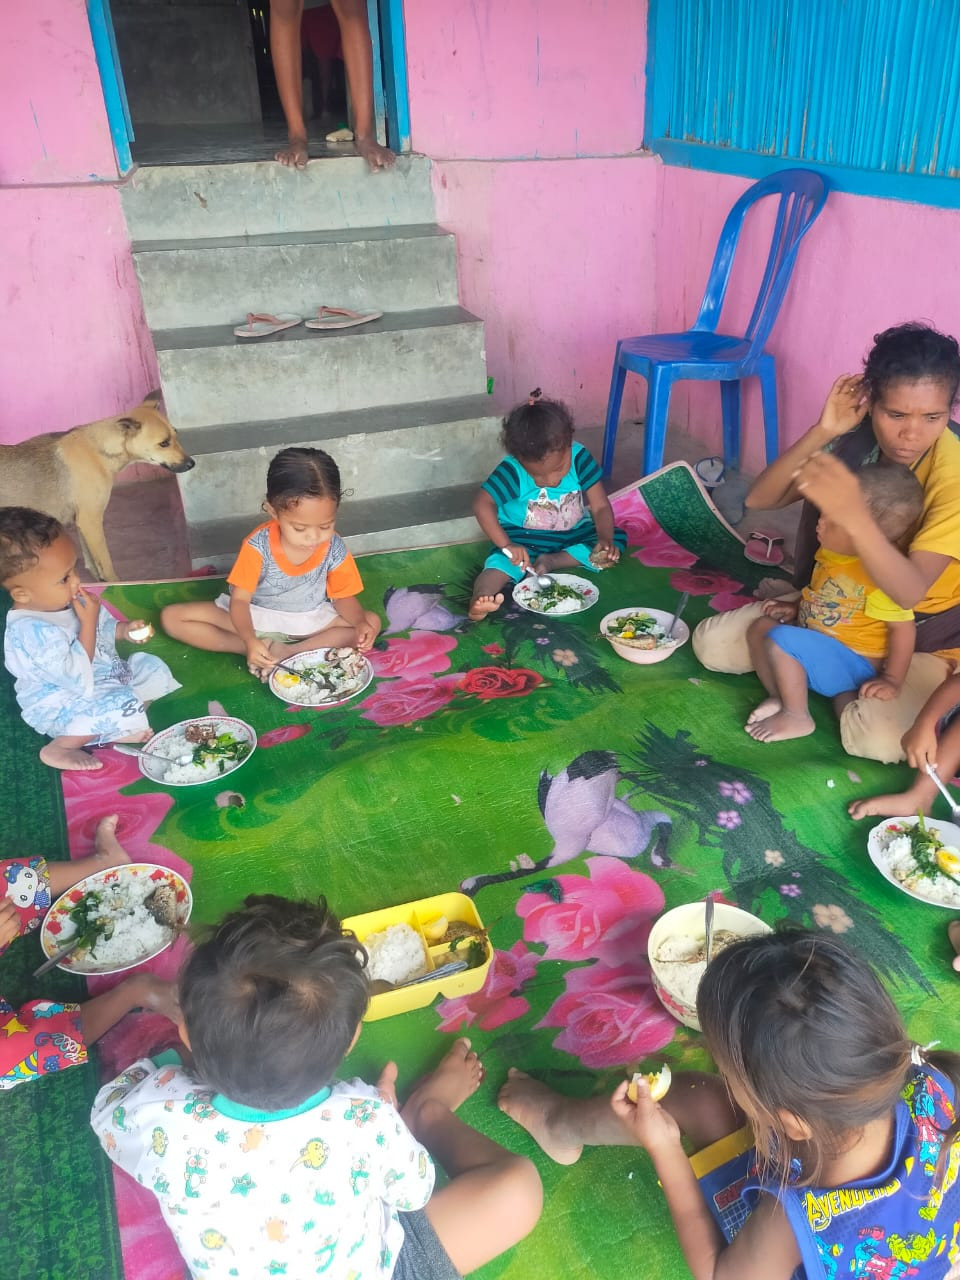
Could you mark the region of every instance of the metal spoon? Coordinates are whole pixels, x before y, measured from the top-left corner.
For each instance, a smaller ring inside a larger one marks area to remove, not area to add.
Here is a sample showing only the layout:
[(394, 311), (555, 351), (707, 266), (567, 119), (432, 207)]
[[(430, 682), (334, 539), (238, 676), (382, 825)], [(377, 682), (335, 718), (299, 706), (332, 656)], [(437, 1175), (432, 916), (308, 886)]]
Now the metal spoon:
[(934, 782), (937, 788), (949, 805), (954, 822), (960, 822), (960, 805), (954, 799), (952, 795), (939, 776), (938, 771), (935, 765), (928, 763), (925, 766), (925, 770)]
[(331, 691), (314, 677), (283, 662), (277, 661), (274, 669), (281, 669), (297, 677), (298, 679), (306, 681), (325, 694)]
[(711, 958), (714, 924), (714, 916), (715, 904), (712, 894), (708, 894), (705, 900), (705, 909), (704, 913), (705, 921), (705, 963), (708, 967)]
[[(531, 576), (534, 580), (539, 588), (543, 589), (554, 584), (554, 577), (547, 575), (539, 575), (530, 564), (523, 571), (525, 575)], [(514, 561), (514, 557), (507, 548), (502, 548), (503, 554), (512, 561)]]
[(666, 638), (669, 639), (673, 637), (675, 627), (681, 616), (690, 598), (690, 593), (685, 590), (681, 595), (672, 619), (666, 631)]
[(51, 957), (33, 971), (33, 977), (38, 977), (43, 975), (54, 967), (75, 950), (76, 950), (82, 941), (82, 937), (80, 935), (74, 939), (65, 947), (58, 951)]
[(371, 995), (376, 995), (435, 980), (461, 971), (468, 968), (468, 962), (464, 959), (457, 959), (446, 963), (420, 976), (401, 983), (394, 983), (384, 979), (376, 979), (371, 982)]

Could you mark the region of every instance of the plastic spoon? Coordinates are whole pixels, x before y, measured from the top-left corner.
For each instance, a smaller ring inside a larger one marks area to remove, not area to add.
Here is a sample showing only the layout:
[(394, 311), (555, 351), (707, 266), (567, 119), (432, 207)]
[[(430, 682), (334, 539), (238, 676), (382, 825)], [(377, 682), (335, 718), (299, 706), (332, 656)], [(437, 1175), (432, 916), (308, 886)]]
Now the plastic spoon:
[(937, 788), (949, 805), (954, 822), (960, 822), (960, 805), (954, 799), (952, 795), (943, 782), (935, 765), (928, 763), (925, 766), (925, 770), (934, 782)]

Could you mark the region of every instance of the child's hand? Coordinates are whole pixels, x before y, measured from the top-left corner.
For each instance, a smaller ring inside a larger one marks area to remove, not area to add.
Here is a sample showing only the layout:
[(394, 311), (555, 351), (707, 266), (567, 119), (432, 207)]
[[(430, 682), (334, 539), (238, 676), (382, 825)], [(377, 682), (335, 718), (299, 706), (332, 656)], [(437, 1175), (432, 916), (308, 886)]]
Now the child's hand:
[(99, 597), (88, 592), (80, 585), (72, 601), (72, 606), (82, 625), (86, 623), (95, 627), (101, 607), (101, 601)]
[(862, 684), (858, 691), (861, 698), (872, 698), (885, 701), (892, 700), (899, 696), (901, 684), (882, 674)]
[(928, 763), (936, 766), (938, 749), (938, 743), (935, 724), (931, 725), (919, 718), (912, 727), (903, 735), (901, 743), (908, 762), (914, 769), (924, 769)]
[(365, 615), (363, 622), (356, 626), (357, 648), (362, 652), (369, 651), (381, 629), (379, 617), (374, 625)]
[(868, 410), (868, 397), (861, 375), (842, 375), (833, 385), (829, 393), (817, 425), (832, 439), (844, 435), (858, 425)]
[(3, 897), (0, 901), (0, 948), (4, 948), (19, 935), (20, 930), (18, 913), (9, 898)]
[(152, 633), (133, 637), (130, 633), (146, 630), (148, 625), (143, 618), (125, 621), (117, 621), (116, 638), (125, 641), (136, 644), (145, 644)]
[(799, 611), (799, 600), (789, 601), (781, 599), (770, 599), (763, 602), (762, 609), (763, 614), (781, 623), (791, 623), (796, 621)]
[(820, 510), (821, 514), (847, 532), (852, 532), (857, 524), (872, 520), (857, 477), (840, 459), (826, 452), (818, 451), (810, 455), (794, 474), (793, 479), (798, 492)]
[(614, 1092), (610, 1101), (611, 1109), (635, 1140), (652, 1154), (655, 1150), (678, 1147), (680, 1143), (680, 1129), (673, 1117), (651, 1099), (649, 1083), (641, 1078), (637, 1083), (637, 1103), (632, 1103), (627, 1097), (628, 1081), (623, 1081)]
[(247, 646), (246, 653), (248, 669), (254, 674), (259, 675), (261, 671), (266, 672), (272, 671), (276, 665), (277, 660), (271, 652), (270, 644), (256, 636)]
[(526, 548), (515, 544), (508, 544), (501, 549), (503, 553), (515, 565), (525, 571), (531, 567), (531, 562), (529, 554)]
[(619, 561), (620, 552), (614, 543), (604, 541), (597, 541), (590, 558), (598, 567), (609, 567), (614, 565)]

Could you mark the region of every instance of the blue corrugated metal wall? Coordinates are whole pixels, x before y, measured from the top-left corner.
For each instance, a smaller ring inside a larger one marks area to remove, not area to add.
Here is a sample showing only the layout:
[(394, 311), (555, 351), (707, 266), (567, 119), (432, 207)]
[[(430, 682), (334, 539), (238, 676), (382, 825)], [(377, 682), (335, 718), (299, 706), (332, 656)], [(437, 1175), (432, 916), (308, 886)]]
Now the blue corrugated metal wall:
[(960, 0), (650, 0), (646, 142), (668, 162), (757, 176), (790, 162), (824, 169), (838, 188), (960, 207)]

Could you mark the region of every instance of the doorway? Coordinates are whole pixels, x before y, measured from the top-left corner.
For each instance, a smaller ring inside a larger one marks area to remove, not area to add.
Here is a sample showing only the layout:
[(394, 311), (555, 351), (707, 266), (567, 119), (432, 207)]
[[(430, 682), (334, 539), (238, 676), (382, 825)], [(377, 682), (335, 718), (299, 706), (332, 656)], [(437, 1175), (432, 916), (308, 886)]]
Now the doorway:
[[(137, 165), (159, 165), (269, 160), (286, 140), (286, 131), (270, 57), (268, 0), (170, 0), (165, 5), (145, 4), (140, 0), (89, 0), (90, 22), (120, 174)], [(311, 158), (353, 154), (352, 143), (326, 140), (351, 124), (351, 112), (336, 19), (326, 0), (305, 0), (301, 37), (304, 67), (303, 91)], [(373, 57), (374, 108), (378, 139), (397, 151), (410, 150), (402, 0), (367, 0)]]

